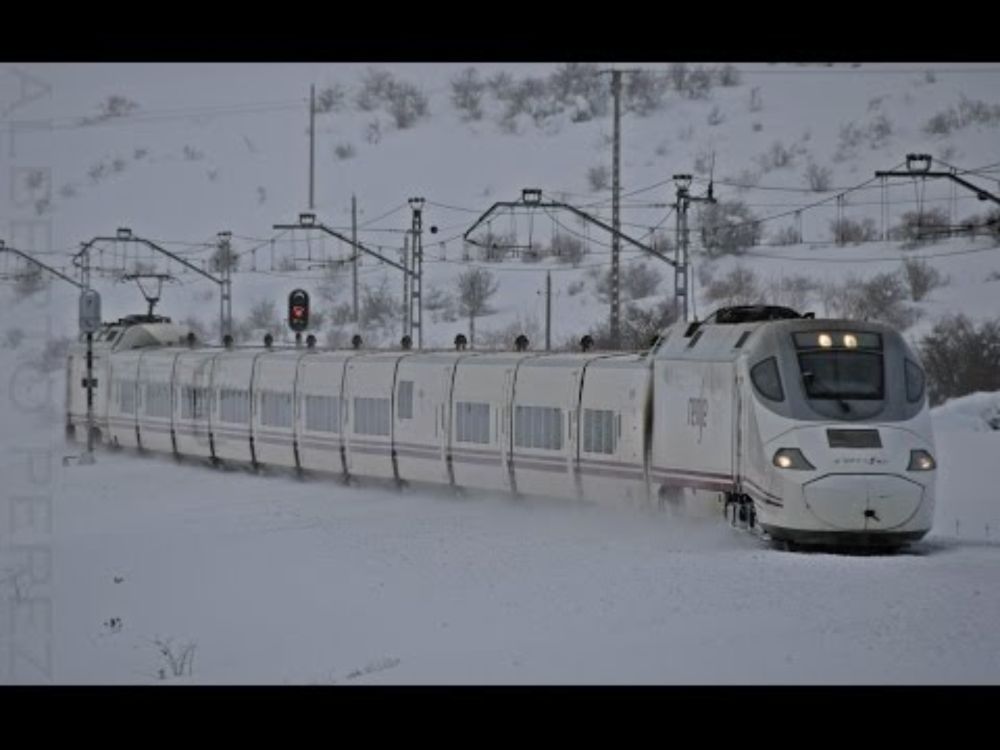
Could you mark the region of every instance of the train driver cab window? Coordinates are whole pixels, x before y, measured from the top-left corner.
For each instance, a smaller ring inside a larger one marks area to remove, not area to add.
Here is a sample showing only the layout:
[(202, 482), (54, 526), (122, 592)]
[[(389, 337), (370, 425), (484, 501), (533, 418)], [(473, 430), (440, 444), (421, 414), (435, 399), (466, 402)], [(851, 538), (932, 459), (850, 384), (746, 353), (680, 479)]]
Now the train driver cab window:
[(907, 400), (912, 403), (920, 401), (924, 394), (924, 385), (925, 379), (923, 370), (915, 363), (906, 358), (905, 363), (905, 375)]
[(784, 395), (780, 376), (775, 357), (770, 357), (753, 366), (750, 371), (751, 379), (757, 391), (766, 398), (773, 401), (780, 402), (784, 400)]

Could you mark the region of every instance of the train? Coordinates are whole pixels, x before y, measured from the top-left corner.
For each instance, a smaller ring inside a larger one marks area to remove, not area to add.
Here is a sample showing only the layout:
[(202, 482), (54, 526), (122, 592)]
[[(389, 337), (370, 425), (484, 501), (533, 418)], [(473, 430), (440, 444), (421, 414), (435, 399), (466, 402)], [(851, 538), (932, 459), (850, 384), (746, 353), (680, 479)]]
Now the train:
[(438, 486), (601, 503), (620, 503), (652, 508), (698, 507), (779, 547), (795, 549), (898, 550), (926, 536), (933, 522), (937, 465), (923, 370), (918, 357), (899, 332), (879, 323), (814, 317), (781, 306), (722, 307), (700, 322), (679, 322), (664, 329), (648, 351), (596, 351), (585, 344), (578, 352), (531, 351), (523, 338), (513, 351), (480, 351), (463, 346), (444, 350), (365, 350), (357, 336), (351, 349), (323, 349), (313, 345), (207, 346), (186, 327), (156, 316), (134, 316), (105, 324), (92, 340), (93, 405), (88, 421), (86, 344), (82, 335), (67, 357), (66, 430), (71, 440), (91, 439), (106, 446), (260, 469), (282, 469), (308, 476), (334, 475), (347, 482)]

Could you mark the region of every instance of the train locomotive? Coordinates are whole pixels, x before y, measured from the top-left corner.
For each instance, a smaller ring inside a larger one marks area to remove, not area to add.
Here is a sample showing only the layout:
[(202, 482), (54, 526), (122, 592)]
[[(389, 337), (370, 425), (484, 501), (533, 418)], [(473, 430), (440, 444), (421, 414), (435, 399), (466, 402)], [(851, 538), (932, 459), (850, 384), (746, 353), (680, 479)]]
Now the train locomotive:
[[(899, 333), (878, 323), (812, 318), (780, 306), (722, 307), (701, 322), (676, 324), (664, 330), (650, 350), (642, 353), (444, 350), (321, 350), (314, 347), (211, 347), (198, 344), (189, 330), (164, 318), (136, 316), (105, 325), (93, 342), (96, 389), (91, 426), (94, 438), (107, 445), (255, 467), (278, 467), (308, 474), (333, 474), (345, 480), (378, 481), (656, 507), (682, 505), (706, 509), (779, 545), (809, 549), (900, 548), (927, 535), (933, 520), (936, 465), (932, 430), (920, 361)], [(80, 441), (87, 431), (85, 346), (80, 342), (67, 355), (67, 432)]]

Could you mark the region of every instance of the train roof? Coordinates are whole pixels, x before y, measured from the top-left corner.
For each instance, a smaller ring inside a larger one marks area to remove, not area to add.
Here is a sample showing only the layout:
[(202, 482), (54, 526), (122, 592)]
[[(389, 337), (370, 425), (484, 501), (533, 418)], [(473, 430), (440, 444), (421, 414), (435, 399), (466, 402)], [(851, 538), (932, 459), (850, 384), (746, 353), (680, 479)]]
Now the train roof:
[(874, 332), (890, 335), (897, 333), (890, 327), (881, 323), (834, 318), (794, 317), (781, 316), (747, 320), (743, 322), (721, 322), (711, 317), (702, 322), (690, 323), (680, 322), (668, 328), (652, 355), (657, 359), (678, 359), (712, 361), (733, 360), (742, 353), (772, 342), (784, 332), (800, 331), (847, 330)]

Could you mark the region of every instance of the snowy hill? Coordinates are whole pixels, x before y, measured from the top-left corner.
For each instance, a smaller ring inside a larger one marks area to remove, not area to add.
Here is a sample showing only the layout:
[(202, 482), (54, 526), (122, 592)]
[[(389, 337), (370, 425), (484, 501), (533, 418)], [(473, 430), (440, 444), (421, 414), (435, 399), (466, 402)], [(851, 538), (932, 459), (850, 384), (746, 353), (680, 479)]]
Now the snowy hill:
[[(232, 230), (240, 264), (233, 288), (237, 319), (264, 298), (280, 303), (293, 285), (318, 288), (321, 262), (349, 258), (349, 247), (321, 235), (275, 232), (272, 224), (294, 221), (308, 201), (308, 85), (316, 83), (321, 110), (316, 119), (316, 213), (326, 224), (348, 231), (352, 193), (359, 201), (360, 240), (397, 258), (410, 220), (407, 197), (425, 196), (425, 232), (425, 293), (452, 294), (456, 276), (472, 264), (489, 268), (501, 282), (491, 313), (476, 325), (482, 333), (526, 326), (536, 341), (544, 324), (543, 269), (554, 270), (554, 342), (571, 341), (607, 319), (607, 304), (597, 301), (595, 276), (609, 269), (609, 238), (565, 214), (497, 215), (489, 230), (519, 245), (548, 246), (557, 234), (581, 239), (585, 253), (578, 267), (554, 261), (483, 263), (478, 248), (461, 243), (461, 234), (496, 200), (515, 200), (530, 186), (610, 220), (611, 119), (607, 76), (570, 75), (564, 65), (475, 65), (483, 117), (473, 121), (454, 105), (452, 83), (470, 66), (429, 64), (381, 65), (34, 65), (23, 68), (51, 86), (51, 93), (16, 108), (7, 121), (32, 120), (34, 131), (17, 130), (13, 149), (2, 155), (13, 179), (3, 184), (11, 245), (52, 250), (61, 265), (81, 241), (126, 227), (198, 262), (210, 256), (218, 230)], [(946, 238), (906, 251), (899, 241), (836, 245), (830, 224), (840, 216), (859, 225), (871, 220), (877, 241), (909, 212), (943, 210), (953, 224), (990, 207), (944, 181), (893, 180), (886, 192), (885, 220), (875, 170), (897, 167), (908, 153), (930, 153), (937, 168), (987, 169), (969, 177), (996, 192), (1000, 65), (766, 65), (688, 66), (685, 79), (672, 66), (657, 64), (643, 86), (626, 83), (622, 154), (623, 230), (638, 238), (674, 241), (673, 173), (693, 173), (695, 194), (703, 193), (711, 175), (719, 201), (742, 201), (760, 228), (757, 244), (742, 257), (704, 258), (698, 216), (692, 215), (696, 311), (702, 314), (720, 301), (706, 299), (707, 279), (723, 277), (736, 262), (758, 274), (761, 287), (781, 285), (780, 277), (801, 276), (817, 283), (899, 269), (902, 256), (921, 256), (952, 279), (920, 303), (923, 327), (956, 306), (974, 317), (992, 316), (1000, 262), (989, 238)], [(160, 311), (179, 319), (193, 314), (210, 326), (215, 319), (215, 287), (186, 274), (166, 286)], [(99, 283), (109, 317), (142, 309), (142, 299), (132, 284), (114, 284), (110, 274)], [(139, 248), (107, 245), (101, 258), (109, 269), (144, 263), (175, 274), (177, 270)], [(400, 274), (365, 256), (360, 271), (362, 288), (401, 290)], [(468, 324), (444, 312), (428, 315), (427, 342), (444, 346)], [(622, 259), (659, 274), (658, 294), (672, 294), (671, 269), (626, 247)], [(365, 333), (371, 342), (398, 342), (401, 322)], [(324, 307), (329, 331), (336, 305), (349, 301), (349, 282)], [(405, 95), (411, 89), (427, 97), (423, 116)], [(811, 308), (824, 309), (822, 294), (814, 289), (805, 296)], [(774, 245), (798, 230), (807, 244)], [(840, 201), (837, 190), (871, 183)], [(387, 89), (410, 119), (398, 115)]]

